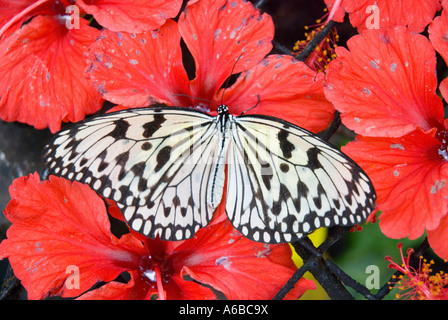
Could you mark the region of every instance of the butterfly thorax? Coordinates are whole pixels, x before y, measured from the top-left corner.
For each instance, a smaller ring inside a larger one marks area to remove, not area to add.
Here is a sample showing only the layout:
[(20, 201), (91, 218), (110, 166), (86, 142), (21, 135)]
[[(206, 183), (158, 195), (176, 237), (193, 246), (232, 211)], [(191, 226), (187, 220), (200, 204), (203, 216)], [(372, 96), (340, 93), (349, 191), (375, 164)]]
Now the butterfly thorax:
[(225, 105), (221, 105), (219, 106), (218, 107), (218, 115), (217, 117), (219, 125), (220, 133), (221, 131), (224, 135), (226, 133), (229, 128), (231, 121), (232, 123), (233, 116), (230, 114), (229, 113), (228, 107)]

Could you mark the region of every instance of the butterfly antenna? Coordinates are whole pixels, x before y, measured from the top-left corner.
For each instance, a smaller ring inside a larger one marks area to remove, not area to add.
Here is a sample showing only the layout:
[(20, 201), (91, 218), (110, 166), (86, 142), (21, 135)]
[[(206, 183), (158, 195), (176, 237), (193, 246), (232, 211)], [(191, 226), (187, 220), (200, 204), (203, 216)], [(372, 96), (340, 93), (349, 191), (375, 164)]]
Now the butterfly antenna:
[(257, 107), (260, 101), (260, 97), (261, 96), (257, 95), (257, 103), (252, 107), (244, 111), (240, 114), (240, 116), (245, 114), (247, 112)]
[(224, 85), (224, 88), (222, 93), (220, 105), (223, 105), (223, 99), (225, 91), (227, 88), (232, 75), (234, 72), (234, 68), (235, 70), (236, 65), (243, 55), (243, 53), (241, 53), (239, 57), (237, 59), (232, 68), (229, 76), (226, 81)]

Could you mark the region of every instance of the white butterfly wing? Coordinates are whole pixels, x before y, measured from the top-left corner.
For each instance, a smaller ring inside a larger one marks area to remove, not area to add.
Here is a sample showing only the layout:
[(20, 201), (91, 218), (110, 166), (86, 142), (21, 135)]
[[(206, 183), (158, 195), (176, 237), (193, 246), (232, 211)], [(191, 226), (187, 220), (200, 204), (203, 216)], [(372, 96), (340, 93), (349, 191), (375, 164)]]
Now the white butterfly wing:
[(183, 108), (153, 108), (131, 109), (108, 114), (85, 121), (67, 130), (60, 132), (51, 144), (47, 146), (45, 158), (51, 173), (86, 183), (105, 197), (115, 200), (123, 210), (126, 219), (134, 230), (153, 238), (157, 236), (165, 240), (177, 240), (190, 238), (200, 228), (208, 224), (216, 208), (209, 204), (212, 197), (216, 206), (220, 203), (220, 192), (212, 196), (207, 193), (212, 189), (212, 176), (218, 174), (219, 180), (224, 180), (223, 172), (216, 172), (218, 155), (221, 146), (222, 136), (218, 131), (215, 118), (203, 113)]
[(190, 109), (171, 107), (154, 107), (125, 110), (87, 120), (67, 130), (61, 131), (47, 148), (45, 158), (51, 173), (86, 183), (105, 197), (115, 200), (122, 209), (125, 217), (133, 229), (153, 238), (157, 236), (165, 240), (180, 240), (192, 237), (198, 229), (207, 225), (221, 200), (225, 181), (225, 165), (227, 161), (227, 188), (226, 211), (234, 226), (252, 240), (273, 243), (294, 241), (322, 226), (351, 225), (364, 221), (374, 205), (375, 192), (367, 176), (352, 160), (310, 132), (276, 118), (261, 116), (228, 117), (227, 108), (219, 117), (213, 117)]
[(321, 227), (328, 227), (336, 225), (349, 226), (362, 222), (374, 208), (375, 192), (371, 183), (366, 175), (352, 160), (320, 138), (301, 128), (282, 120), (266, 116), (249, 115), (235, 118), (235, 123), (232, 127), (232, 139), (229, 146), (228, 163), (226, 211), (234, 226), (246, 236), (256, 241), (275, 243), (295, 241)]

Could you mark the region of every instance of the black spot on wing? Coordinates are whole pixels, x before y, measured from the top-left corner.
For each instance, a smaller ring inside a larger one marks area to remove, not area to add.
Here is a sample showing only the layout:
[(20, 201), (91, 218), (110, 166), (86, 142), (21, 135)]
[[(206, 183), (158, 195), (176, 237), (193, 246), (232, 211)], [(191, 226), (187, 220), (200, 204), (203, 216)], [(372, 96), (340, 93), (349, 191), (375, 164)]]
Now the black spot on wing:
[(119, 182), (120, 181), (123, 180), (126, 176), (125, 165), (128, 162), (129, 158), (129, 152), (125, 152), (116, 156), (115, 159), (116, 163), (121, 167), (118, 177)]
[(118, 176), (118, 181), (119, 181), (123, 180), (126, 176), (126, 172), (123, 167), (122, 169), (121, 167), (121, 169)]
[(319, 184), (318, 188), (318, 192), (319, 196), (315, 197), (313, 197), (313, 201), (316, 208), (320, 210), (322, 207), (322, 200), (321, 195), (324, 194), (324, 191), (321, 185)]
[(188, 206), (192, 208), (196, 207), (195, 206), (195, 203), (192, 197), (190, 196), (188, 200)]
[(141, 191), (145, 191), (148, 187), (147, 183), (148, 183), (147, 179), (141, 178), (140, 177), (138, 184), (138, 190)]
[(273, 202), (272, 209), (272, 213), (276, 216), (278, 216), (281, 212), (281, 208), (282, 208), (281, 204), (282, 204), (281, 200), (279, 201), (277, 201)]
[(163, 114), (155, 114), (153, 120), (144, 124), (143, 127), (144, 131), (143, 135), (145, 138), (149, 138), (153, 136), (153, 134), (159, 130), (164, 122), (166, 121), (166, 119)]
[(86, 158), (82, 158), (80, 161), (80, 165), (81, 167), (85, 165), (88, 161), (88, 159)]
[(297, 187), (298, 195), (305, 197), (308, 195), (309, 191), (308, 186), (302, 181), (300, 181), (297, 183)]
[(262, 179), (264, 184), (268, 191), (269, 190), (271, 189), (271, 179), (274, 177), (271, 175), (262, 175)]
[(312, 147), (307, 151), (308, 161), (308, 166), (313, 170), (318, 169), (316, 168), (321, 168), (322, 166), (318, 158), (319, 153), (320, 155), (320, 151), (318, 148)]
[(181, 206), (180, 205), (180, 198), (176, 195), (175, 197), (174, 195), (172, 202), (175, 207)]
[(101, 172), (105, 170), (109, 165), (110, 164), (106, 162), (102, 162), (98, 167), (98, 172)]
[(289, 170), (289, 165), (285, 163), (281, 163), (280, 165), (280, 169), (283, 173), (287, 173)]
[(169, 146), (165, 146), (165, 147), (161, 149), (158, 153), (156, 157), (157, 164), (154, 170), (156, 172), (157, 172), (169, 161), (171, 153), (171, 149), (173, 149)]
[(68, 161), (71, 161), (75, 159), (79, 154), (80, 153), (78, 153), (73, 150), (72, 150), (70, 155), (68, 159)]
[(277, 136), (280, 143), (280, 148), (282, 152), (284, 157), (287, 158), (287, 159), (292, 157), (292, 152), (295, 148), (295, 147), (288, 139), (289, 132), (284, 130), (280, 130)]
[(65, 145), (65, 149), (73, 149), (74, 145), (75, 147), (77, 143), (80, 143), (78, 142), (80, 141), (74, 138), (73, 138), (71, 139), (70, 139), (68, 143)]
[(270, 164), (266, 162), (267, 163), (261, 163), (261, 172), (262, 180), (267, 190), (271, 190), (271, 181), (273, 177), (273, 172), (272, 168)]
[(115, 127), (109, 135), (113, 137), (113, 138), (117, 140), (120, 139), (125, 139), (129, 126), (130, 126), (128, 122), (122, 119), (117, 119), (119, 120), (115, 120), (114, 123)]
[(273, 214), (277, 216), (282, 212), (282, 203), (285, 203), (286, 199), (287, 199), (291, 198), (291, 194), (287, 188), (283, 183), (280, 184), (279, 195), (279, 200), (273, 202), (272, 211)]
[(337, 210), (340, 210), (341, 208), (341, 204), (339, 200), (340, 199), (332, 199), (334, 205)]
[(144, 142), (141, 147), (141, 148), (143, 151), (147, 151), (151, 149), (152, 148), (152, 144), (149, 142)]
[(117, 164), (122, 166), (123, 168), (128, 161), (129, 159), (129, 152), (125, 152), (120, 154), (115, 157), (115, 160)]
[(143, 160), (142, 162), (136, 163), (131, 169), (131, 170), (134, 174), (135, 175), (139, 177), (142, 176), (145, 168), (146, 164)]

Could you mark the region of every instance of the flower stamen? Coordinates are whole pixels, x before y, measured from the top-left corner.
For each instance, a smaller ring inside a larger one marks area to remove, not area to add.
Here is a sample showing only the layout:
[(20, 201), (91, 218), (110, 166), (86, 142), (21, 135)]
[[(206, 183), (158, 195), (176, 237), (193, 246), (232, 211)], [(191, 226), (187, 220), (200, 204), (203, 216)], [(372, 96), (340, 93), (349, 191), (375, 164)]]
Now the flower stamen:
[(391, 257), (386, 257), (386, 260), (390, 262), (389, 268), (395, 269), (404, 274), (393, 278), (398, 280), (398, 288), (402, 291), (401, 294), (396, 294), (396, 298), (399, 298), (415, 300), (446, 300), (448, 297), (448, 275), (442, 271), (432, 274), (432, 270), (431, 266), (434, 264), (434, 260), (428, 261), (421, 256), (419, 258), (419, 265), (417, 270), (410, 265), (411, 254), (415, 251), (410, 247), (407, 251), (407, 257), (404, 257), (402, 246), (401, 242), (398, 246), (400, 250), (402, 264), (400, 265), (392, 261)]
[[(327, 68), (330, 61), (336, 58), (335, 49), (338, 45), (336, 43), (339, 39), (336, 28), (333, 28), (329, 34), (319, 43), (311, 54), (306, 58), (305, 62), (309, 67), (318, 72), (324, 72)], [(293, 48), (293, 52), (298, 56), (316, 36), (320, 32), (326, 27), (327, 23), (322, 21), (324, 19), (317, 19), (315, 25), (305, 26), (306, 31), (304, 34), (306, 40), (300, 40), (296, 42)]]
[(163, 287), (161, 272), (159, 267), (157, 265), (154, 269), (155, 273), (157, 286), (158, 292), (158, 296), (159, 300), (166, 300), (166, 293)]

